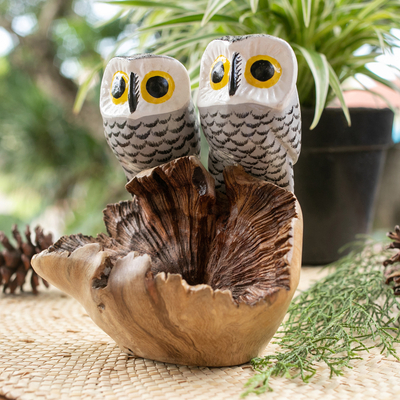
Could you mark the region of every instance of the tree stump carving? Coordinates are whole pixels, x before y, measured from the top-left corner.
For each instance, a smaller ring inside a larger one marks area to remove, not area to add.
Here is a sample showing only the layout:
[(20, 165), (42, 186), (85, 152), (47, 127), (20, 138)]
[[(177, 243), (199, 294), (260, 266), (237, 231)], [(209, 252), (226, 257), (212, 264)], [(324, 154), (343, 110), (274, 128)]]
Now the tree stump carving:
[(43, 278), (80, 301), (96, 324), (112, 337), (124, 351), (134, 355), (172, 363), (205, 366), (220, 366), (241, 364), (260, 354), (281, 323), (298, 283), (301, 263), (302, 221), (300, 208), (293, 194), (272, 184), (247, 175), (241, 166), (227, 167), (224, 172), (227, 196), (216, 192), (212, 176), (206, 171), (197, 158), (192, 156), (181, 158), (138, 174), (125, 186), (134, 199), (107, 206), (103, 213), (108, 235), (100, 234), (97, 238), (81, 235), (64, 236), (48, 249), (35, 257), (32, 263), (35, 269)]

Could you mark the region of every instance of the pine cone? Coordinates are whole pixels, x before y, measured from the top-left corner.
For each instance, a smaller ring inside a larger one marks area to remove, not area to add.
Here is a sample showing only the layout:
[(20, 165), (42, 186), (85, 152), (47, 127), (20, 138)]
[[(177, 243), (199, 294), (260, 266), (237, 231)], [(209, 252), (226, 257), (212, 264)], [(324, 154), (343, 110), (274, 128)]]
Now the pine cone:
[[(400, 250), (394, 255), (390, 258), (385, 260), (383, 264), (386, 268), (385, 273), (386, 281), (386, 285), (393, 281), (394, 285), (393, 289), (395, 295), (400, 295), (400, 264), (393, 267), (388, 268), (388, 266), (400, 262)], [(400, 228), (397, 224), (394, 232), (390, 232), (386, 235), (394, 241), (386, 248), (391, 249), (400, 249)]]
[[(12, 231), (13, 236), (18, 246), (14, 246), (3, 232), (0, 232), (0, 242), (5, 249), (0, 254), (0, 288), (3, 284), (3, 293), (10, 292), (12, 295), (18, 287), (23, 293), (23, 287), (28, 273), (32, 274), (30, 278), (32, 290), (34, 294), (38, 294), (39, 277), (36, 272), (32, 269), (31, 260), (33, 256), (48, 248), (53, 242), (51, 234), (45, 235), (42, 228), (38, 226), (35, 229), (35, 245), (31, 239), (31, 233), (29, 225), (26, 228), (25, 233), (26, 241), (24, 242), (16, 225), (14, 225)], [(48, 283), (42, 279), (45, 286), (49, 287)]]

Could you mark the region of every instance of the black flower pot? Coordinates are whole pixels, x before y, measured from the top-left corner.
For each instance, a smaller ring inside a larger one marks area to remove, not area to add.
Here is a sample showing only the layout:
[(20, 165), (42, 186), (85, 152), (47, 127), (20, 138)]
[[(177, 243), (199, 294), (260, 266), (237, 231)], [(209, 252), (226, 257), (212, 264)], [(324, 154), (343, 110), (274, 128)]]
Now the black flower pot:
[(341, 109), (324, 109), (320, 122), (314, 130), (309, 130), (314, 114), (314, 110), (302, 109), (303, 132), (302, 137), (302, 151), (298, 162), (295, 166), (295, 193), (302, 207), (304, 219), (303, 265), (320, 265), (333, 262), (343, 255), (338, 252), (341, 247), (354, 240), (356, 235), (368, 233), (372, 223), (375, 199), (387, 149), (391, 144), (391, 137), (394, 113), (389, 109), (350, 108), (352, 127), (348, 126)]

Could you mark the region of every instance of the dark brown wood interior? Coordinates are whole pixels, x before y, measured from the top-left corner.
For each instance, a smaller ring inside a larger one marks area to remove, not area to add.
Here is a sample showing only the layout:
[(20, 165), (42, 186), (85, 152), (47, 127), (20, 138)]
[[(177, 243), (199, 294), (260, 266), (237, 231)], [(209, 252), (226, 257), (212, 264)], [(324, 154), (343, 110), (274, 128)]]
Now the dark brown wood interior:
[[(125, 186), (133, 196), (132, 200), (109, 205), (104, 211), (104, 221), (109, 235), (100, 234), (97, 238), (81, 235), (63, 236), (49, 251), (72, 251), (88, 243), (99, 243), (110, 252), (108, 274), (117, 259), (132, 251), (151, 255), (153, 276), (160, 272), (181, 274), (189, 285), (208, 284), (214, 289), (229, 289), (236, 301), (252, 304), (282, 288), (289, 290), (290, 273), (285, 255), (291, 250), (291, 221), (296, 216), (295, 199), (292, 193), (246, 174), (241, 166), (227, 167), (224, 172), (227, 193), (227, 197), (215, 191), (214, 180), (196, 157), (183, 157), (136, 176)], [(107, 276), (101, 276), (96, 284), (107, 285)]]

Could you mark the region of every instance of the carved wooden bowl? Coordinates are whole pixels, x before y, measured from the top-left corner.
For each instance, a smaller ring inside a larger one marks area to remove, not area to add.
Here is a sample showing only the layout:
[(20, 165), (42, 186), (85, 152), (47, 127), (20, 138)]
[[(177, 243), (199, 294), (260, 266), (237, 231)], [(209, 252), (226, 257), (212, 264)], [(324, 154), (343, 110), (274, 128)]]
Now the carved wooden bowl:
[(115, 340), (124, 351), (133, 355), (170, 363), (204, 366), (224, 366), (242, 364), (259, 355), (277, 330), (286, 312), (298, 283), (301, 265), (302, 221), (300, 208), (293, 194), (274, 185), (249, 176), (239, 166), (227, 167), (224, 173), (227, 196), (215, 192), (213, 179), (196, 157), (184, 157), (142, 173), (131, 180), (126, 187), (134, 196), (132, 200), (110, 205), (103, 212), (108, 235), (101, 234), (96, 238), (80, 235), (64, 236), (50, 248), (33, 258), (33, 266), (39, 275), (80, 302), (96, 324)]

